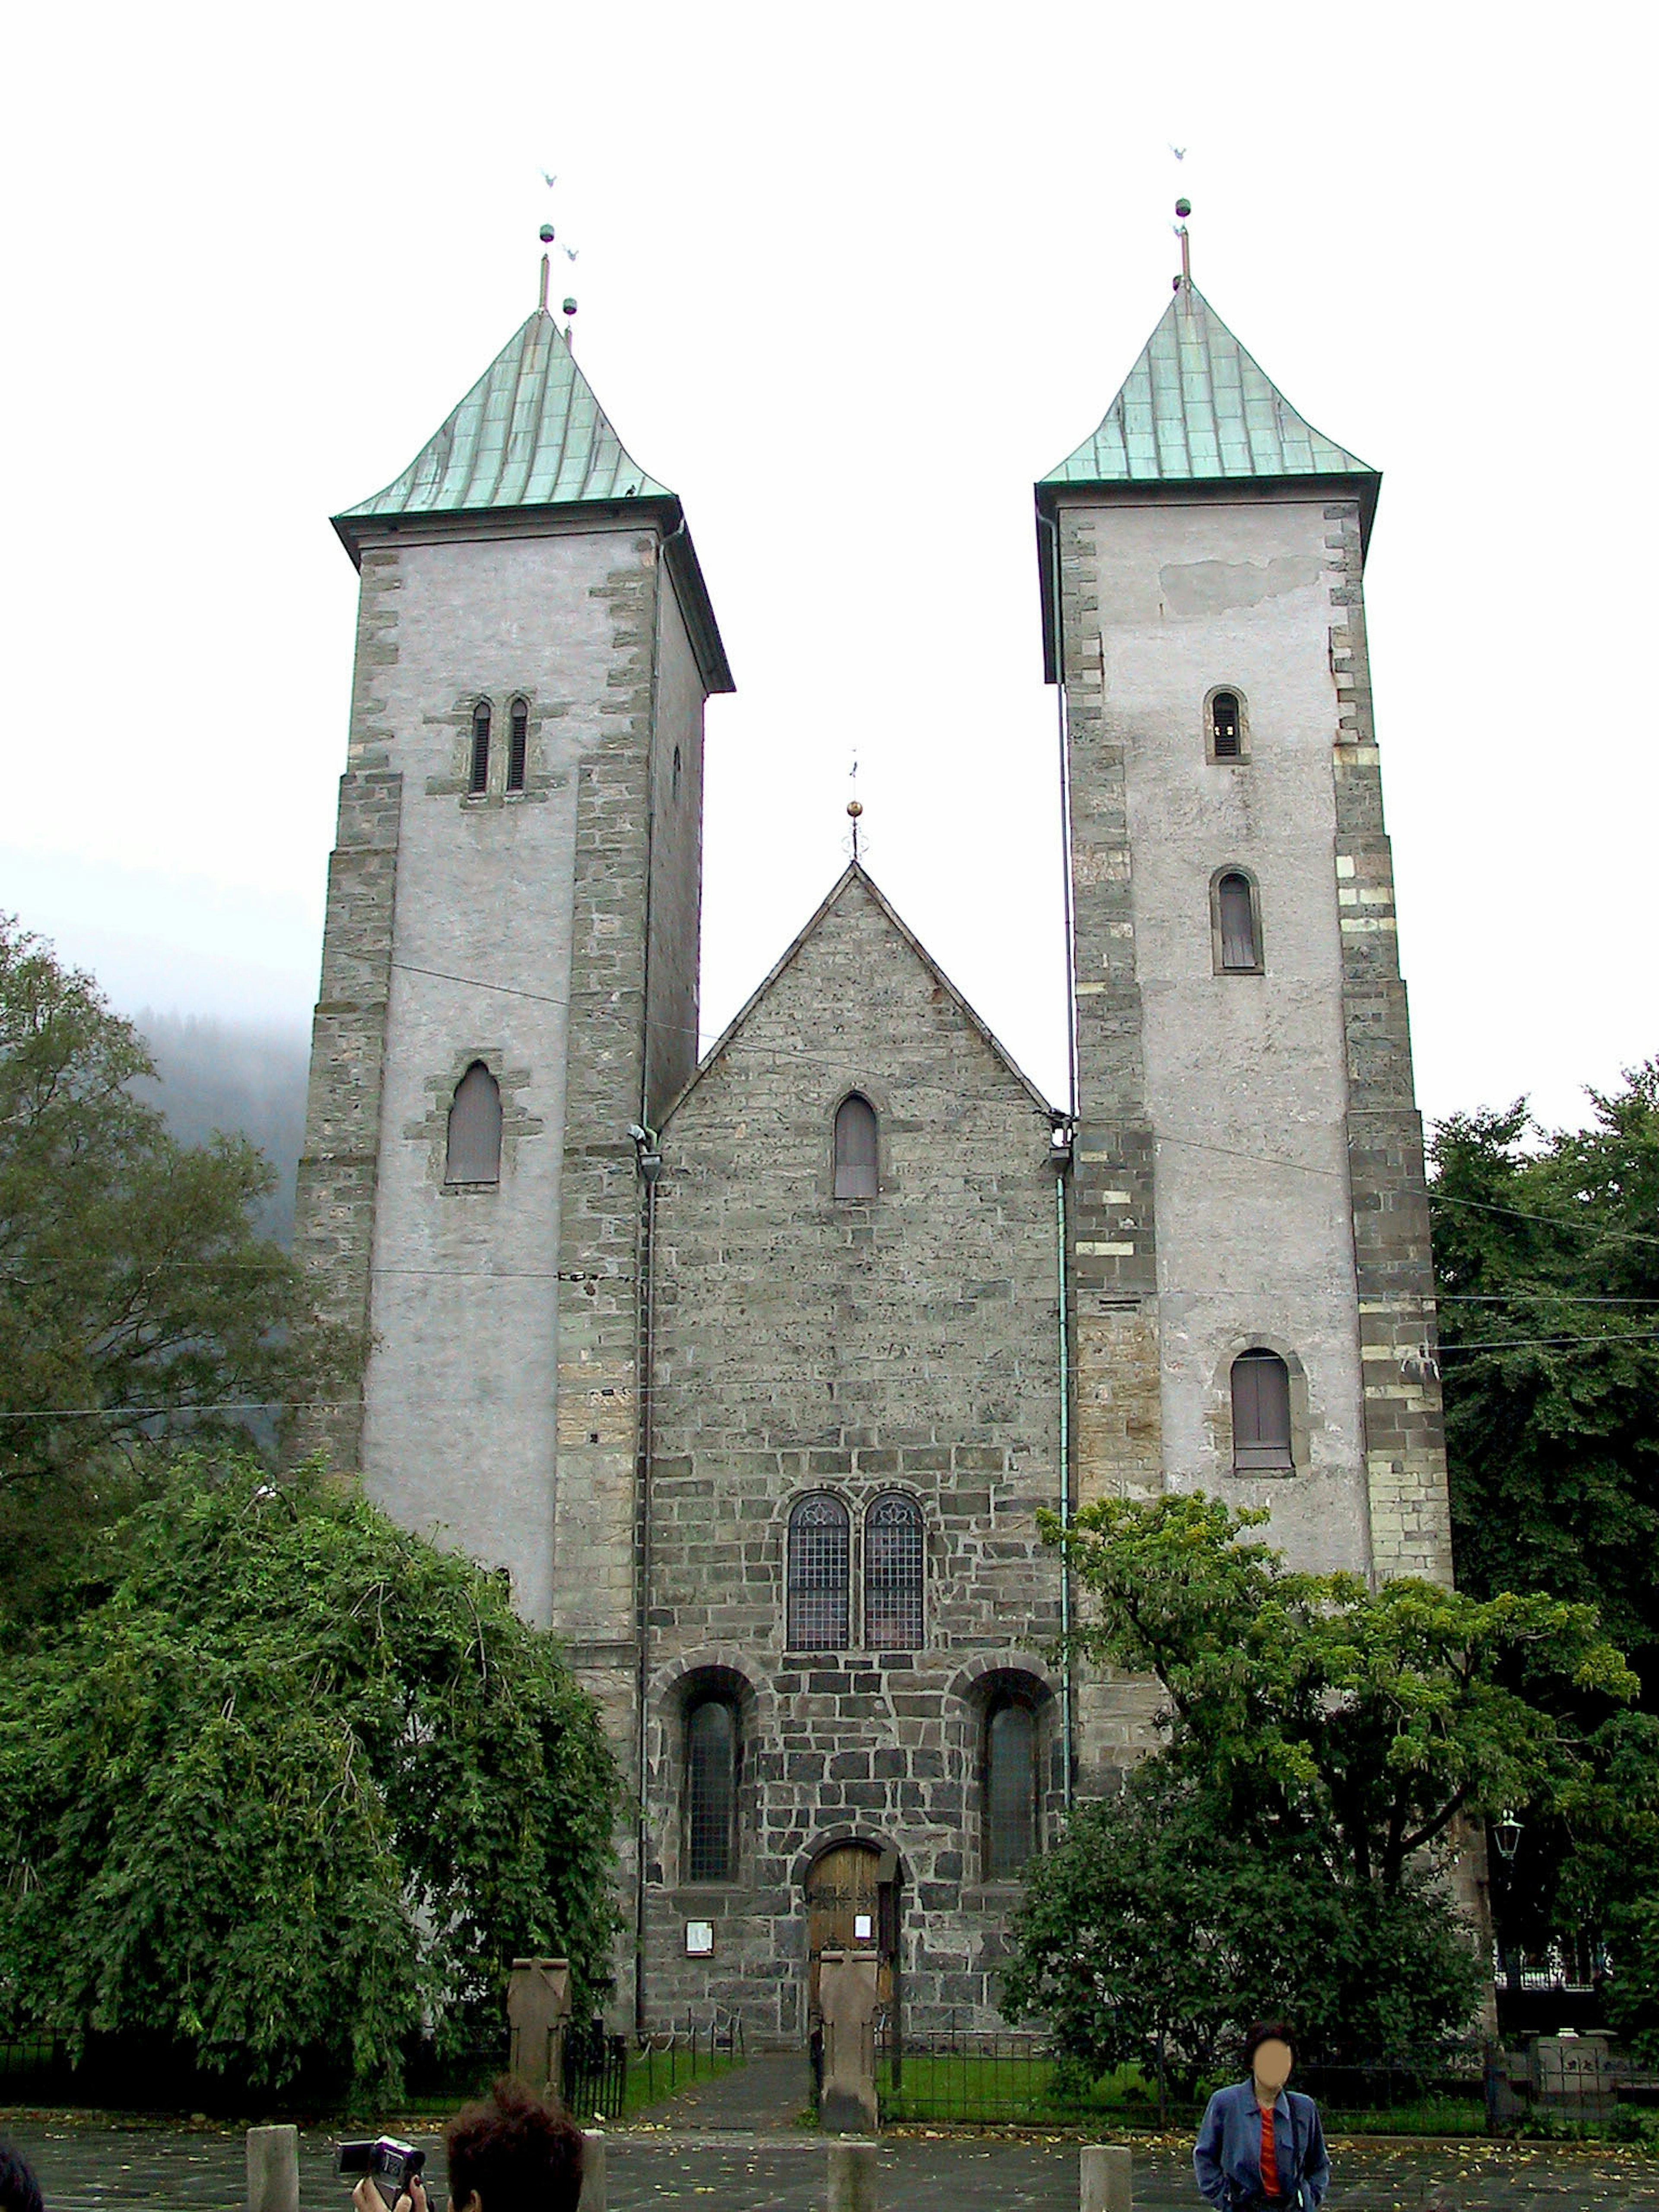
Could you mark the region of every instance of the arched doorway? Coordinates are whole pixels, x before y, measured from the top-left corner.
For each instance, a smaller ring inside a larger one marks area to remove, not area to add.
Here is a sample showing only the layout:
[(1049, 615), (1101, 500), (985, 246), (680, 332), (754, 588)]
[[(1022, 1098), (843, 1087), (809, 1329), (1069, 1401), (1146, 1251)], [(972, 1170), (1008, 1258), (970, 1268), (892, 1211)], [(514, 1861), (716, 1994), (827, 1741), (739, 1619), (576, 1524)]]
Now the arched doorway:
[(896, 1851), (861, 1840), (832, 1844), (813, 1861), (805, 1881), (808, 1916), (809, 2021), (817, 2020), (819, 2005), (819, 1963), (823, 1950), (874, 1951), (879, 1960), (878, 1984), (882, 2002), (890, 2009), (896, 2002), (898, 1942), (898, 1866)]

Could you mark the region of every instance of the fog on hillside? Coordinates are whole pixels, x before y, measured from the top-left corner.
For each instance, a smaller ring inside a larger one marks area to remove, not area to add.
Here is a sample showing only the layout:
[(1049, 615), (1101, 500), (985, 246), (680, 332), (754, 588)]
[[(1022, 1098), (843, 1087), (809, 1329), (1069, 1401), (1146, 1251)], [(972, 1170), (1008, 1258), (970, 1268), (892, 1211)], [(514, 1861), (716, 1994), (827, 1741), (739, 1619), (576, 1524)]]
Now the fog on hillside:
[(309, 1046), (303, 1028), (157, 1012), (146, 1007), (134, 1020), (155, 1062), (158, 1079), (135, 1085), (138, 1093), (161, 1107), (172, 1133), (184, 1144), (203, 1144), (216, 1131), (245, 1135), (258, 1146), (278, 1172), (278, 1184), (263, 1209), (258, 1226), (286, 1247), (292, 1240), (296, 1170), (302, 1143)]

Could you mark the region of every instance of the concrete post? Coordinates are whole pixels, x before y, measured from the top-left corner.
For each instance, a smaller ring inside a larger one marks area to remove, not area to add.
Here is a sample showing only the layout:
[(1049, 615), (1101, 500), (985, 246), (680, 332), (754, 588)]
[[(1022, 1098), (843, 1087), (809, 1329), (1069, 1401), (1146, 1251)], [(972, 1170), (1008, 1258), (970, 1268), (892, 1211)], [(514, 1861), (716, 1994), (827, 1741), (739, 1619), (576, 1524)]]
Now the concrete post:
[(571, 2010), (569, 1966), (565, 1960), (514, 1959), (509, 1980), (507, 2003), (510, 2030), (510, 2071), (532, 2089), (555, 2104), (562, 2102), (562, 2034)]
[(588, 2130), (584, 2132), (583, 2173), (580, 2197), (580, 2212), (607, 2212), (606, 2138), (602, 2132)]
[(1133, 2154), (1130, 2148), (1097, 2145), (1083, 2146), (1080, 2154), (1080, 2212), (1133, 2212)]
[(877, 2144), (872, 2141), (847, 2138), (828, 2145), (827, 2212), (877, 2212)]
[(246, 2212), (299, 2212), (299, 2184), (297, 2129), (293, 2124), (253, 2127), (246, 2132)]

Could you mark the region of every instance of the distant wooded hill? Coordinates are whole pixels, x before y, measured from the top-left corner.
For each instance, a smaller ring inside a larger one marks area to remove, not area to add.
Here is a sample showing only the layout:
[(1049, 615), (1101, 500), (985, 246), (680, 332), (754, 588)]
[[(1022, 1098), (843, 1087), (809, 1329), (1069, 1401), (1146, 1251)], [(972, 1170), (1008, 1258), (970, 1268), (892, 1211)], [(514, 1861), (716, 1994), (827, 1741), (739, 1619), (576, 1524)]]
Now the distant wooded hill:
[(258, 1226), (285, 1246), (292, 1243), (296, 1168), (302, 1145), (309, 1046), (303, 1029), (156, 1012), (145, 1008), (134, 1019), (155, 1061), (159, 1079), (137, 1087), (161, 1108), (172, 1133), (185, 1144), (204, 1143), (215, 1131), (246, 1135), (277, 1170), (278, 1180)]

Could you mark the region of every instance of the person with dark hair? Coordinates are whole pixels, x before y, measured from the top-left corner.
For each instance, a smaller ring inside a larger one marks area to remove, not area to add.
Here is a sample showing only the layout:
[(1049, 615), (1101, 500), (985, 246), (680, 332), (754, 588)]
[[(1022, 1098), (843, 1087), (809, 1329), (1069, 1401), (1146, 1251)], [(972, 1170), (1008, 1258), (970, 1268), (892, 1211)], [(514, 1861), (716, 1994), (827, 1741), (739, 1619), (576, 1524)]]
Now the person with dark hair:
[(1293, 2031), (1282, 2021), (1253, 2025), (1245, 2039), (1243, 2058), (1250, 2078), (1213, 2094), (1206, 2107), (1193, 2157), (1199, 2192), (1218, 2212), (1269, 2212), (1269, 2208), (1285, 2208), (1285, 2212), (1318, 2212), (1329, 2185), (1330, 2166), (1317, 2108), (1312, 2099), (1285, 2088), (1295, 2057)]
[(38, 2180), (23, 2155), (8, 2138), (0, 2136), (0, 2212), (43, 2212), (43, 2200)]
[[(445, 2129), (451, 2212), (576, 2212), (582, 2188), (584, 2142), (580, 2129), (542, 2102), (520, 2081), (504, 2076), (494, 2083), (487, 2100), (464, 2107)], [(356, 2212), (387, 2212), (372, 2179), (366, 2175), (352, 2194)], [(393, 2212), (428, 2212), (428, 2199), (422, 2178), (416, 2176), (409, 2193), (399, 2197)]]

